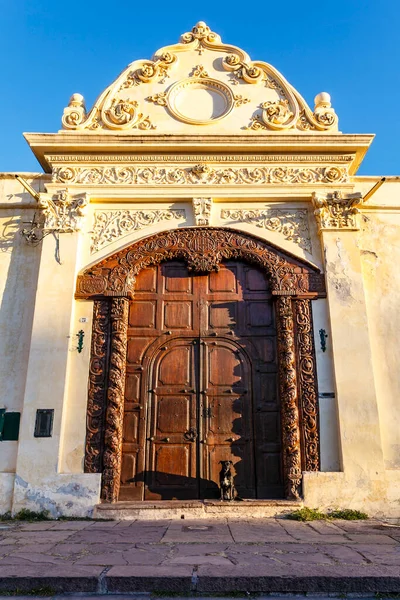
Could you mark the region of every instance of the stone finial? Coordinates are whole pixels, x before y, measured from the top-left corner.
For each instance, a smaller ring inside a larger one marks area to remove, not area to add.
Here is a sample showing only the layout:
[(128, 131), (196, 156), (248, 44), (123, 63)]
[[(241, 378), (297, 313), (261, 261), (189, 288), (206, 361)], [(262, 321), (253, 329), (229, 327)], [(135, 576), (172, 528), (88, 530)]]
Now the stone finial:
[(314, 117), (318, 124), (325, 127), (331, 127), (336, 124), (337, 127), (338, 120), (337, 116), (331, 104), (331, 96), (326, 92), (322, 92), (316, 95), (314, 100), (315, 104), (314, 113)]
[(86, 110), (85, 103), (83, 95), (78, 93), (74, 93), (71, 97), (69, 101), (68, 105), (64, 110), (62, 119), (63, 129), (74, 129), (85, 120), (86, 116)]

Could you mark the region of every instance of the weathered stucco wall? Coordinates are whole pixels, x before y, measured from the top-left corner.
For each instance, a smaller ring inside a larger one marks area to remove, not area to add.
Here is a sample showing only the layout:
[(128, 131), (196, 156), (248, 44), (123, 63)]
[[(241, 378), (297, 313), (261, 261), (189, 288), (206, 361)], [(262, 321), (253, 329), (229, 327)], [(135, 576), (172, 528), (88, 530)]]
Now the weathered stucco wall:
[(370, 209), (363, 213), (362, 233), (360, 239), (360, 247), (368, 314), (368, 324), (371, 337), (375, 382), (377, 391), (384, 460), (386, 469), (400, 469), (400, 313), (400, 195), (392, 185), (392, 195), (381, 193), (382, 202), (387, 202), (377, 210)]
[[(0, 408), (5, 408), (9, 411), (22, 412), (25, 387), (26, 369), (29, 352), (32, 324), (35, 302), (35, 294), (41, 250), (40, 246), (29, 247), (20, 233), (22, 227), (29, 227), (28, 223), (32, 220), (34, 212), (33, 208), (35, 203), (16, 180), (10, 176), (3, 175), (0, 179), (0, 383)], [(5, 441), (0, 443), (0, 473), (15, 473), (18, 441)], [(35, 178), (27, 174), (26, 177), (37, 190), (43, 189), (43, 182), (39, 176)], [(0, 488), (0, 512), (3, 498), (7, 497), (9, 493), (2, 494)], [(6, 488), (10, 488), (10, 477), (7, 478)]]

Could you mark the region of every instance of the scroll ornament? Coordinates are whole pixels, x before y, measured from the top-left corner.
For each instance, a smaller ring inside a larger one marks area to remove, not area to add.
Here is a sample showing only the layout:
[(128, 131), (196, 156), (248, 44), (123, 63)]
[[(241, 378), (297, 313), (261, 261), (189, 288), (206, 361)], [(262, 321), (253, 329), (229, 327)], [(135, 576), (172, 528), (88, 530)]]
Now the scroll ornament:
[(136, 209), (130, 210), (111, 210), (95, 211), (92, 238), (91, 253), (96, 252), (105, 246), (110, 244), (118, 239), (131, 232), (153, 225), (162, 221), (169, 221), (174, 219), (181, 220), (185, 218), (186, 214), (184, 209), (168, 209), (150, 210)]
[(287, 240), (297, 244), (307, 252), (312, 253), (311, 241), (308, 220), (308, 213), (307, 209), (282, 209), (269, 208), (265, 209), (225, 209), (221, 210), (221, 219), (236, 222), (244, 222), (255, 225), (255, 226), (279, 233)]
[(316, 217), (319, 230), (334, 229), (346, 229), (355, 230), (359, 229), (359, 221), (358, 217), (360, 212), (358, 207), (362, 201), (362, 194), (359, 192), (351, 194), (347, 194), (340, 191), (336, 191), (329, 193), (323, 195), (318, 193), (314, 193), (312, 201), (315, 209), (314, 213)]

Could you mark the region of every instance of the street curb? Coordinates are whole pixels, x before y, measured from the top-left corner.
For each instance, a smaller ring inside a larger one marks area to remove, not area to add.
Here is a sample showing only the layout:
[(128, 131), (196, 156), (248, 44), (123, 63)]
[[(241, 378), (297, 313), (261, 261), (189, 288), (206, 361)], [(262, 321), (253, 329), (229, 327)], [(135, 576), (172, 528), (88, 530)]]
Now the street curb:
[(400, 593), (400, 577), (389, 575), (342, 576), (325, 574), (321, 575), (296, 576), (287, 575), (227, 576), (197, 575), (195, 579), (190, 574), (180, 575), (169, 575), (153, 576), (145, 569), (144, 573), (91, 576), (77, 576), (67, 577), (46, 575), (40, 576), (2, 576), (0, 580), (0, 595), (4, 592), (37, 592), (40, 596), (40, 590), (46, 588), (54, 593), (89, 592), (101, 595), (135, 592), (162, 592), (181, 593), (187, 596), (205, 593), (215, 592), (227, 594), (240, 592), (277, 593)]

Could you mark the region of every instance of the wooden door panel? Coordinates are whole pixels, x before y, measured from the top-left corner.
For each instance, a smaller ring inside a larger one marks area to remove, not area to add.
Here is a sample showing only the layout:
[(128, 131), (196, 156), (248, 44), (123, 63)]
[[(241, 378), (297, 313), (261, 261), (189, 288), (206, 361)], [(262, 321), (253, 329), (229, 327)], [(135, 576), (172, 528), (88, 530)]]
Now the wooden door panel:
[(145, 475), (145, 499), (177, 499), (194, 498), (198, 495), (197, 445), (197, 424), (198, 414), (195, 384), (196, 376), (196, 353), (192, 338), (188, 339), (174, 339), (159, 348), (154, 359), (153, 386), (151, 394), (151, 405), (147, 451), (148, 460)]
[(218, 496), (220, 460), (232, 460), (235, 483), (241, 496), (245, 498), (281, 497), (282, 492), (280, 409), (277, 393), (277, 362), (275, 317), (268, 280), (264, 273), (257, 268), (238, 261), (229, 261), (220, 265), (220, 271), (202, 275), (192, 275), (182, 261), (170, 261), (145, 269), (138, 274), (129, 316), (124, 435), (120, 499), (141, 499), (145, 485), (145, 499), (190, 498)]

